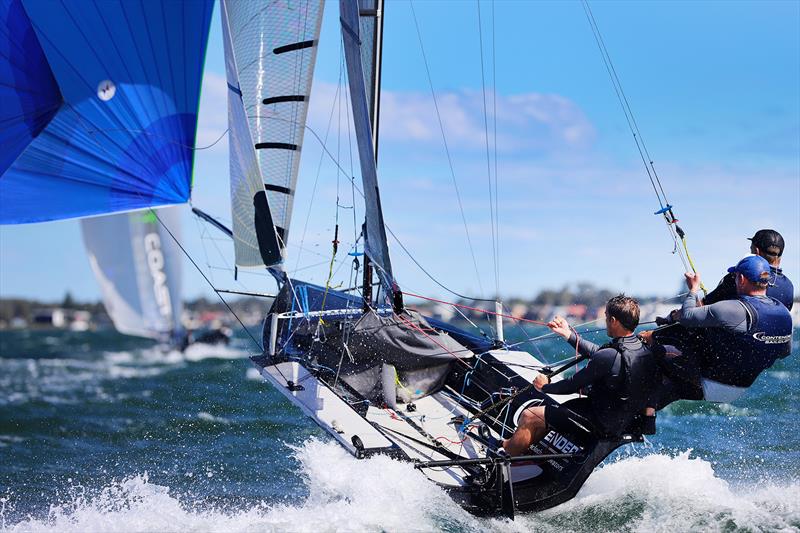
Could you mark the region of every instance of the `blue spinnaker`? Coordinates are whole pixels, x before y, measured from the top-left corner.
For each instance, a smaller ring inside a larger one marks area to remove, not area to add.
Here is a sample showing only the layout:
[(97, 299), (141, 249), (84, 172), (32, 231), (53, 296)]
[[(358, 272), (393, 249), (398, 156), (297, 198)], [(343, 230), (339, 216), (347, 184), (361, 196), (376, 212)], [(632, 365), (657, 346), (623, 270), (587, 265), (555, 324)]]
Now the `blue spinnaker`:
[(115, 212), (185, 202), (190, 195), (197, 115), (204, 60), (213, 5), (212, 0), (131, 2), (110, 0), (45, 1), (37, 0), (0, 0), (0, 122), (0, 224), (35, 222)]

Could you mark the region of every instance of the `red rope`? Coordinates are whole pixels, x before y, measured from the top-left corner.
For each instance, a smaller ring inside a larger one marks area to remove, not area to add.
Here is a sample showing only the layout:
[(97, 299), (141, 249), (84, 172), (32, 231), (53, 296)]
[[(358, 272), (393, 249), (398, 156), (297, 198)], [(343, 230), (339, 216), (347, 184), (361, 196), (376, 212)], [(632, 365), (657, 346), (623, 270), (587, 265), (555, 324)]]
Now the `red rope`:
[(454, 445), (463, 444), (467, 437), (466, 436), (460, 440), (458, 441), (454, 441), (444, 436), (439, 436), (434, 439), (435, 441), (444, 440)]
[(547, 325), (547, 322), (545, 322), (516, 317), (483, 309), (455, 303), (441, 300), (412, 293), (403, 291), (403, 294), (413, 297), (453, 306), (493, 315), (499, 316), (513, 320), (540, 325)]

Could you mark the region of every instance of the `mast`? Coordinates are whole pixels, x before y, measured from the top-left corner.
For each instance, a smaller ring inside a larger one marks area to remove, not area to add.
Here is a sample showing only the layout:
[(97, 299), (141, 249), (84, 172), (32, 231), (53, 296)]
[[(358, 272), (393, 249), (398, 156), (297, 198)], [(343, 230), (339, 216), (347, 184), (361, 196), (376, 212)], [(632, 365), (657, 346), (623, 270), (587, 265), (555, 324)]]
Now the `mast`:
[(360, 8), (365, 5), (374, 8), (377, 15), (377, 0), (340, 0), (340, 13), (350, 93), (365, 199), (365, 255), (378, 275), (386, 295), (391, 296), (396, 309), (403, 304), (397, 298), (398, 289), (393, 279), (377, 179), (374, 129), (377, 118), (376, 110), (377, 90), (370, 101), (368, 88), (377, 88), (377, 81), (373, 81), (378, 71), (373, 57), (367, 61), (366, 55), (372, 56), (378, 45), (369, 43), (369, 39), (374, 39), (374, 31), (361, 34), (362, 27), (369, 26), (377, 27), (379, 20), (373, 15), (360, 16)]
[[(359, 0), (359, 22), (362, 45), (361, 57), (365, 80), (365, 88), (367, 92), (367, 98), (370, 109), (370, 123), (376, 168), (378, 161), (378, 148), (380, 96), (380, 85), (382, 44), (383, 0)], [(364, 302), (364, 311), (367, 311), (372, 301), (373, 270), (369, 257), (365, 253), (363, 265), (364, 270), (363, 275), (362, 295)], [(363, 229), (366, 243), (366, 223)]]
[(380, 97), (382, 58), (383, 20), (384, 0), (359, 0), (359, 17), (363, 41), (365, 34), (372, 38), (371, 54), (362, 53), (362, 61), (364, 62), (365, 82), (368, 93), (368, 99), (371, 109), (370, 120), (376, 164), (378, 160)]

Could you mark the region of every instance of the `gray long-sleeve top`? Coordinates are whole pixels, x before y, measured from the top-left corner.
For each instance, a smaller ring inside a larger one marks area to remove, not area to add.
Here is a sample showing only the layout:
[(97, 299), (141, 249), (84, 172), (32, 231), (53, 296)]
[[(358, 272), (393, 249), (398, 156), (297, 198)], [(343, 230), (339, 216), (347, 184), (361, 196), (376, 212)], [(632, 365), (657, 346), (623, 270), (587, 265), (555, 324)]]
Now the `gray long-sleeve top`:
[[(618, 357), (618, 351), (610, 347), (602, 348), (595, 344), (581, 338), (577, 348), (580, 355), (589, 356), (589, 361), (585, 367), (577, 372), (572, 376), (563, 380), (543, 386), (541, 391), (550, 394), (572, 394), (600, 380), (613, 380), (619, 378), (621, 363)], [(641, 342), (634, 336), (620, 338), (622, 345), (629, 344), (639, 347)], [(579, 341), (573, 332), (567, 341), (574, 347)]]
[(690, 328), (699, 327), (722, 327), (731, 331), (746, 332), (748, 328), (748, 314), (744, 304), (738, 300), (725, 300), (703, 306), (698, 306), (696, 294), (690, 292), (683, 301), (679, 320), (680, 324)]

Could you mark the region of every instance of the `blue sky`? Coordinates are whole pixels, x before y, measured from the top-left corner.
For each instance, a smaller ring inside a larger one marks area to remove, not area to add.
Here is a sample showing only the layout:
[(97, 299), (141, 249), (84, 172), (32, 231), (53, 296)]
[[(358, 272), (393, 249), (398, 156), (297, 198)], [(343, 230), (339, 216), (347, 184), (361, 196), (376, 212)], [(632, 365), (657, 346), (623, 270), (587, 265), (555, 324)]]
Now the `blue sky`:
[[(490, 145), (496, 115), (499, 221), (499, 293), (530, 297), (543, 288), (584, 281), (637, 294), (675, 295), (683, 268), (661, 219), (652, 214), (658, 206), (579, 2), (497, 2), (481, 4)], [(783, 266), (790, 277), (800, 283), (800, 2), (595, 2), (592, 9), (669, 198), (688, 235), (690, 250), (707, 283), (711, 285), (749, 249), (745, 238), (764, 226), (780, 230), (788, 243)], [(478, 268), (476, 274), (443, 145), (409, 1), (388, 1), (386, 11), (379, 177), (387, 224), (420, 263), (452, 289), (477, 296), (495, 293), (489, 208), (477, 3), (459, 1), (414, 3)], [(81, 301), (100, 297), (84, 252), (77, 221), (0, 227), (0, 295), (55, 300), (69, 290)], [(334, 224), (337, 172), (311, 134), (306, 134), (286, 269), (304, 268), (297, 276), (324, 284)], [(326, 9), (308, 125), (323, 138), (333, 109), (334, 119), (327, 144), (346, 169), (350, 164), (348, 132), (339, 126), (336, 96), (340, 65), (337, 2), (329, 2)], [(226, 269), (233, 261), (229, 244), (201, 237), (206, 233), (187, 212), (183, 232), (186, 246), (219, 288), (275, 289), (263, 272), (241, 273), (237, 284)], [(212, 144), (227, 128), (221, 34), (215, 13), (201, 104), (198, 146)], [(229, 218), (227, 139), (196, 154), (194, 204), (224, 219)], [(394, 273), (405, 290), (438, 296), (447, 295), (424, 275), (390, 238)], [(333, 283), (348, 283), (349, 259), (343, 254), (353, 239), (352, 210), (339, 210), (343, 245)], [(187, 261), (184, 293), (190, 297), (212, 293)], [(341, 204), (350, 204), (351, 189), (345, 176), (339, 176)]]

